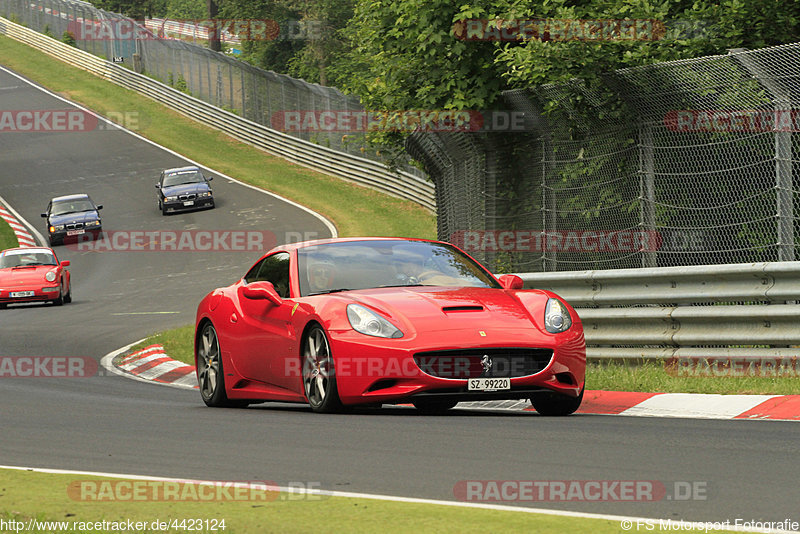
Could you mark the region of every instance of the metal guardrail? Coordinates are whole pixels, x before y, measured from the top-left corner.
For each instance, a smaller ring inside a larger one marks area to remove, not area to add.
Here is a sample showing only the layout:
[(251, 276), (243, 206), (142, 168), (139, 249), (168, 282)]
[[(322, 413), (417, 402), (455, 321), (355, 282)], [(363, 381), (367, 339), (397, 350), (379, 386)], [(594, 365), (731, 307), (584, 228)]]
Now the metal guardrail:
[(435, 213), (436, 209), (435, 193), (433, 184), (403, 171), (391, 172), (381, 163), (340, 152), (276, 131), (216, 107), (155, 80), (73, 47), (8, 20), (0, 16), (0, 33), (24, 43), (73, 66), (80, 68), (116, 84), (135, 91), (203, 124), (222, 131), (234, 138), (295, 163), (383, 192), (392, 196), (412, 201)]
[(591, 359), (659, 359), (676, 357), (784, 358), (800, 358), (800, 292), (800, 262), (768, 262), (748, 264), (537, 273), (521, 274), (527, 288), (547, 289), (556, 292), (574, 307), (583, 322), (587, 345), (587, 356)]

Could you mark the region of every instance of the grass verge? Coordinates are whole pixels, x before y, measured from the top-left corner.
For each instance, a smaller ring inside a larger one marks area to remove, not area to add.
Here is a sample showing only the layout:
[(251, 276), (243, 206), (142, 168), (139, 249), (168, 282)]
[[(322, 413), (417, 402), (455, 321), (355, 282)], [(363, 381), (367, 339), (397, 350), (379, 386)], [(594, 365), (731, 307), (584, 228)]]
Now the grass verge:
[(18, 241), (14, 232), (12, 228), (0, 217), (0, 251), (9, 248), (14, 248), (19, 246)]
[(436, 238), (435, 217), (414, 203), (394, 198), (376, 191), (310, 170), (270, 155), (254, 147), (234, 140), (221, 132), (201, 125), (149, 99), (66, 64), (5, 36), (0, 36), (0, 63), (63, 96), (105, 116), (125, 118), (127, 127), (161, 145), (237, 179), (276, 193), (317, 211), (334, 222), (341, 236), (399, 236)]
[[(131, 531), (123, 528), (114, 530), (80, 524), (100, 521), (125, 523), (129, 520), (152, 525), (153, 521), (185, 520), (185, 526), (191, 521), (217, 523), (223, 520), (225, 528), (217, 530), (226, 534), (259, 532), (288, 534), (309, 532), (309, 518), (313, 518), (313, 530), (324, 532), (372, 533), (389, 529), (393, 532), (425, 532), (482, 533), (487, 531), (556, 533), (571, 532), (621, 533), (619, 521), (568, 517), (520, 512), (491, 510), (431, 504), (409, 503), (363, 499), (254, 492), (248, 500), (181, 501), (123, 500), (90, 501), (82, 499), (88, 496), (111, 499), (131, 493), (111, 485), (118, 482), (134, 483), (126, 479), (113, 479), (72, 474), (56, 474), (0, 469), (0, 487), (4, 488), (0, 500), (0, 521), (22, 522), (27, 526), (31, 520), (68, 522), (69, 528), (63, 532), (114, 531)], [(184, 532), (188, 529), (177, 527), (159, 532)], [(52, 527), (32, 530), (41, 532), (63, 531)], [(158, 530), (149, 528), (138, 532), (154, 532)], [(211, 532), (210, 528), (198, 528), (203, 532)], [(140, 480), (135, 487), (140, 488), (144, 485)], [(88, 491), (81, 492), (81, 482)]]

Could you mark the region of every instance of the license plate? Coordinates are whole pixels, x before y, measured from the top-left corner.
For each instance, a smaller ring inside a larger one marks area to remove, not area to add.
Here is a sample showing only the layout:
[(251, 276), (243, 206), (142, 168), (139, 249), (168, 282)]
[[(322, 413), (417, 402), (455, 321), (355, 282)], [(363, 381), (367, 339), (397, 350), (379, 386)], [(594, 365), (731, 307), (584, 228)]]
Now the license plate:
[(14, 298), (18, 298), (31, 297), (35, 295), (35, 291), (18, 291), (14, 292), (10, 292), (10, 297)]
[(194, 201), (184, 201), (183, 204), (185, 206), (190, 206), (194, 205)]
[(85, 230), (83, 229), (79, 229), (81, 230), (68, 230), (66, 234), (68, 236), (80, 235), (85, 233)]
[(468, 379), (468, 391), (493, 391), (510, 389), (510, 378), (477, 378), (477, 379)]

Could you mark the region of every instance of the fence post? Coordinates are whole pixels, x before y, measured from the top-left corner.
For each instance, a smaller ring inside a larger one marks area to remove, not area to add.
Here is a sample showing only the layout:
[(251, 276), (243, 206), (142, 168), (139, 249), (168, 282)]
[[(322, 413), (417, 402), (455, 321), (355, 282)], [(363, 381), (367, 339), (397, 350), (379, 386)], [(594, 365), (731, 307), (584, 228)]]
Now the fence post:
[[(642, 122), (639, 127), (639, 151), (640, 211), (640, 223), (643, 230), (650, 233), (655, 231), (655, 188), (654, 151), (653, 130), (652, 125)], [(655, 251), (642, 251), (642, 267), (657, 267), (657, 257)]]
[(777, 226), (776, 231), (778, 251), (778, 261), (795, 261), (793, 222), (794, 201), (792, 196), (793, 184), (792, 161), (792, 133), (790, 128), (786, 131), (779, 131), (777, 127), (777, 119), (783, 113), (792, 111), (790, 95), (778, 84), (764, 67), (743, 48), (728, 49), (728, 54), (769, 92), (773, 99), (775, 114), (773, 121), (775, 140), (776, 208)]

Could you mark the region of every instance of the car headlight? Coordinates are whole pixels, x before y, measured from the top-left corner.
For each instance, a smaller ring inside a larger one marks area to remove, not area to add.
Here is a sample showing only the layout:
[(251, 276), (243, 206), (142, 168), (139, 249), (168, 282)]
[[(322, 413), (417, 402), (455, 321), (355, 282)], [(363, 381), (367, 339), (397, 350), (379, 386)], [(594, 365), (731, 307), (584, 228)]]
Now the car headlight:
[(547, 303), (545, 310), (545, 315), (544, 319), (546, 330), (551, 333), (558, 333), (563, 332), (570, 328), (572, 323), (570, 315), (563, 303), (555, 298), (550, 298)]
[(60, 231), (64, 230), (65, 226), (63, 225), (53, 225), (51, 226), (50, 227), (50, 232)]
[(56, 273), (54, 271), (50, 271), (46, 273), (45, 276), (46, 281), (51, 282), (55, 281), (56, 277)]
[(210, 197), (212, 196), (212, 192), (210, 191), (205, 192), (199, 193), (198, 197)]
[(100, 225), (100, 221), (93, 221), (85, 223), (85, 226), (88, 227), (98, 226)]
[(363, 334), (377, 337), (390, 338), (398, 338), (403, 337), (403, 333), (391, 323), (376, 313), (358, 304), (349, 304), (347, 307), (347, 317), (352, 327), (357, 331)]
[(168, 202), (172, 201), (176, 201), (177, 200), (177, 196), (167, 196), (163, 199)]

